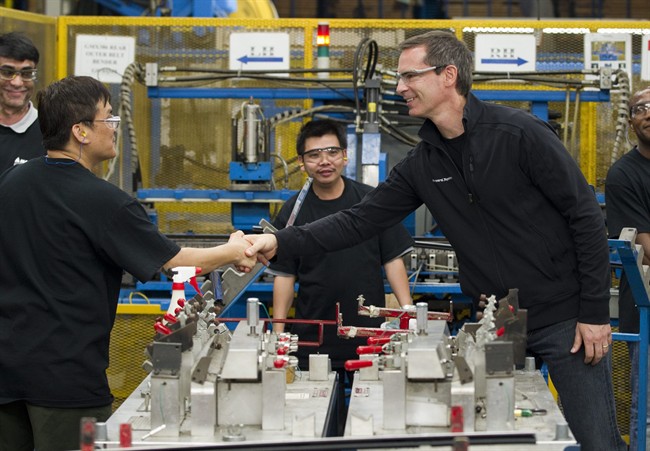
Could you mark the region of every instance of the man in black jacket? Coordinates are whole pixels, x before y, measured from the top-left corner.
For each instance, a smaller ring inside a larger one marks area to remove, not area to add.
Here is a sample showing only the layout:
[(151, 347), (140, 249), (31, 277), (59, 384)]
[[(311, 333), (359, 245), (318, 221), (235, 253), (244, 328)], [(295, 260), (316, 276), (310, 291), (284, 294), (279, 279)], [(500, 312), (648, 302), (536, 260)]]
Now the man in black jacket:
[(528, 310), (528, 353), (545, 360), (561, 399), (565, 416), (576, 438), (585, 450), (622, 450), (626, 448), (617, 427), (611, 373), (609, 307), (610, 274), (608, 246), (604, 220), (592, 191), (580, 170), (549, 125), (523, 111), (480, 101), (470, 91), (472, 80), (472, 54), (452, 33), (434, 31), (407, 39), (400, 46), (397, 93), (406, 100), (410, 115), (426, 119), (419, 133), (422, 141), (395, 167), (385, 182), (367, 195), (359, 205), (303, 227), (286, 228), (273, 235), (247, 236), (253, 244), (246, 253), (263, 261), (275, 255), (308, 255), (349, 247), (398, 222), (424, 202), (454, 248), (458, 259), (462, 292), (478, 301), (482, 294), (505, 296), (510, 288), (519, 288), (520, 305)]

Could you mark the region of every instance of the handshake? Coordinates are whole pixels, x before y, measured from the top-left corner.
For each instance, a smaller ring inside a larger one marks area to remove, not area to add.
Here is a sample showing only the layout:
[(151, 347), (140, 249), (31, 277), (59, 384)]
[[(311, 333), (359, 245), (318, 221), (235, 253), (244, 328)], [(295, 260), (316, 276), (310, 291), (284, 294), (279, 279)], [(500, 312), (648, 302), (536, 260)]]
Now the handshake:
[(257, 262), (263, 263), (267, 267), (270, 259), (276, 254), (278, 245), (275, 235), (270, 233), (246, 235), (241, 231), (236, 231), (230, 235), (228, 246), (232, 247), (236, 255), (232, 262), (239, 272), (250, 272)]

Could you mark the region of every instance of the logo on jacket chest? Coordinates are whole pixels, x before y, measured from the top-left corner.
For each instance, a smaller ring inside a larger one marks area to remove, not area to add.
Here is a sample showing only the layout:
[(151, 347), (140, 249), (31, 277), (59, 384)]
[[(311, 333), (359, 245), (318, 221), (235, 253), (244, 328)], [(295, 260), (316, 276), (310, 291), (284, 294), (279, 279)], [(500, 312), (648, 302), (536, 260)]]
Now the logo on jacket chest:
[(437, 178), (432, 179), (433, 182), (436, 183), (444, 183), (452, 180), (454, 178), (450, 176), (449, 177)]

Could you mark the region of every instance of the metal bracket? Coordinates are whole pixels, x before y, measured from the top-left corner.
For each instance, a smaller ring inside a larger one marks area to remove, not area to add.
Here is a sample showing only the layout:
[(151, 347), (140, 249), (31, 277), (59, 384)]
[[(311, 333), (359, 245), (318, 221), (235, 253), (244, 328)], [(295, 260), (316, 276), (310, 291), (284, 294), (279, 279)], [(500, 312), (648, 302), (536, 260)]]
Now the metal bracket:
[(164, 374), (179, 375), (181, 364), (181, 343), (171, 343), (155, 342), (152, 346), (152, 356), (153, 370), (154, 374)]
[(207, 356), (201, 358), (197, 363), (191, 377), (192, 382), (197, 382), (195, 383), (203, 384), (207, 378), (209, 368), (211, 361), (211, 357)]

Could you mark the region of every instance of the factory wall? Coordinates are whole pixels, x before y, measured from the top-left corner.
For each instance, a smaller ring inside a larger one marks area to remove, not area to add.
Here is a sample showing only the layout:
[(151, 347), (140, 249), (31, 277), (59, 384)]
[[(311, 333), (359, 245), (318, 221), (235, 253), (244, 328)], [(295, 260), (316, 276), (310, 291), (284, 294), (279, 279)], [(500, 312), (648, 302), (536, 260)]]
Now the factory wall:
[[(521, 19), (530, 16), (538, 17), (535, 13), (538, 0), (424, 0), (420, 1), (410, 0), (361, 0), (355, 1), (333, 0), (273, 0), (280, 18), (304, 17), (309, 18), (374, 18), (397, 19), (420, 18), (452, 18), (457, 19), (465, 17)], [(540, 9), (543, 18), (580, 19), (632, 19), (645, 20), (649, 19), (648, 4), (646, 0), (611, 0), (603, 1), (581, 0), (539, 0)]]

